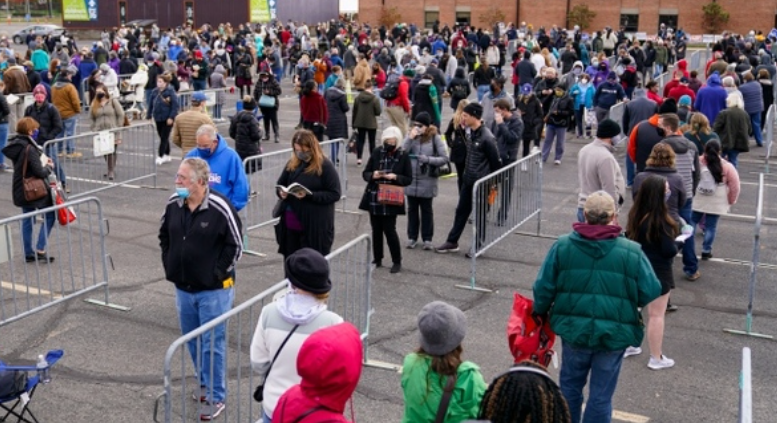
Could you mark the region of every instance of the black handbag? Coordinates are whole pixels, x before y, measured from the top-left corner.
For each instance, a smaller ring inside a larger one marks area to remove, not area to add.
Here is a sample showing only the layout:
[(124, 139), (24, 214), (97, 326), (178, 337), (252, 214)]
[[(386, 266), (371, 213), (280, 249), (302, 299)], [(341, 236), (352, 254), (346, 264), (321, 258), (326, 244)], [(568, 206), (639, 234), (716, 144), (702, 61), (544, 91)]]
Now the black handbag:
[(265, 377), (262, 383), (257, 386), (253, 395), (254, 400), (258, 402), (263, 402), (263, 392), (264, 386), (268, 378), (273, 365), (285, 345), (289, 339), (299, 326), (300, 325), (295, 325), (286, 337), (279, 348), (272, 360), (269, 367), (265, 373)]
[[(451, 174), (452, 171), (450, 165), (449, 161), (439, 166), (434, 166), (430, 165), (429, 168), (428, 173), (430, 177), (437, 178), (447, 175)], [(433, 149), (433, 157), (439, 157), (438, 152), (434, 138), (432, 141)]]

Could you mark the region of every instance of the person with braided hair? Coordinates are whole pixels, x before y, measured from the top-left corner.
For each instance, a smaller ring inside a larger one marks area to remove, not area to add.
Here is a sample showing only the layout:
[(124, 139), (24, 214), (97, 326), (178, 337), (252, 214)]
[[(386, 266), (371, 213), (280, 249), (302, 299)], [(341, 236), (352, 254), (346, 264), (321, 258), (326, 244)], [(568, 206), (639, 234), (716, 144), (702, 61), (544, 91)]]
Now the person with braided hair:
[(489, 421), (493, 423), (572, 423), (568, 405), (558, 386), (542, 366), (536, 362), (525, 360), (517, 364), (506, 372), (496, 377), (487, 388), (480, 406), (478, 417), (479, 421)]

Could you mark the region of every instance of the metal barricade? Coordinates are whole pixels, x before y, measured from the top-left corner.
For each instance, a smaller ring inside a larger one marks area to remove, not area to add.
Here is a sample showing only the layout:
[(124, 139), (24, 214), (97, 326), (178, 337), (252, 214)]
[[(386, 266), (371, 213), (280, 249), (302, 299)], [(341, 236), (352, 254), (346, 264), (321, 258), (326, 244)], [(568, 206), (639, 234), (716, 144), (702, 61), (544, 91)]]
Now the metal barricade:
[(539, 151), (486, 176), (475, 182), (472, 193), (473, 208), (472, 243), (470, 248), (471, 262), (471, 274), (470, 285), (459, 285), (460, 288), (490, 292), (490, 290), (476, 286), (477, 258), (490, 248), (509, 235), (537, 215), (537, 235), (540, 235), (540, 228), (542, 204), (541, 196), (542, 188), (542, 165)]
[(662, 92), (667, 83), (671, 80), (671, 73), (669, 72), (665, 72), (660, 75), (657, 79), (659, 86), (659, 88)]
[[(9, 104), (10, 113), (8, 122), (9, 124), (9, 136), (16, 133), (16, 124), (18, 120), (24, 116), (26, 108), (34, 103), (34, 98), (32, 93), (25, 93), (23, 94), (12, 94), (16, 98), (14, 104)], [(11, 95), (9, 93), (8, 99)]]
[[(106, 232), (101, 204), (97, 198), (89, 197), (64, 203), (60, 205), (14, 216), (0, 220), (0, 327), (71, 299), (99, 289), (104, 289), (104, 301), (86, 300), (94, 304), (109, 305), (116, 309), (128, 310), (127, 308), (110, 305), (109, 301), (107, 261), (108, 257), (105, 247)], [(57, 223), (57, 213), (62, 209), (67, 209), (76, 214), (76, 220), (64, 226)], [(45, 249), (47, 260), (37, 258), (34, 254), (36, 249)], [(34, 237), (44, 231), (50, 231), (48, 237)], [(30, 251), (25, 251), (25, 237), (29, 243)], [(35, 224), (35, 220), (42, 221), (40, 225)], [(40, 244), (41, 239), (46, 239), (45, 243)]]
[[(205, 106), (206, 113), (217, 123), (225, 121), (225, 107), (230, 107), (229, 112), (234, 111), (234, 101), (227, 101), (228, 95), (234, 91), (234, 87), (225, 87), (227, 88), (209, 89), (202, 91), (207, 98)], [(181, 112), (191, 108), (191, 97), (195, 91), (178, 92), (179, 108)]]
[[(251, 192), (249, 201), (243, 209), (241, 218), (243, 222), (244, 232), (244, 252), (248, 254), (262, 256), (256, 249), (251, 249), (249, 245), (249, 233), (262, 227), (277, 223), (278, 219), (272, 217), (272, 211), (278, 199), (276, 192), (276, 181), (283, 171), (294, 149), (288, 148), (281, 150), (250, 157), (243, 160), (244, 168), (248, 170), (257, 169), (256, 171), (247, 173)], [(347, 177), (347, 151), (346, 140), (342, 139), (322, 141), (320, 145), (324, 153), (336, 167), (340, 181), (342, 211), (346, 212), (347, 201), (346, 196), (348, 182)]]
[(764, 141), (766, 145), (765, 162), (765, 173), (770, 174), (770, 160), (774, 139), (774, 129), (777, 110), (777, 105), (771, 104), (767, 110), (765, 122), (762, 122), (762, 126), (765, 130), (766, 138)]
[(621, 124), (622, 124), (623, 116), (626, 104), (625, 102), (618, 102), (610, 108), (609, 113), (609, 119), (610, 119), (618, 123), (619, 126), (621, 126), (621, 136), (624, 132), (624, 129)]
[[(55, 161), (55, 166), (60, 166), (65, 175), (63, 182), (71, 192), (70, 196), (74, 198), (147, 179), (152, 179), (152, 186), (156, 188), (156, 151), (157, 137), (154, 123), (148, 122), (99, 132), (89, 132), (70, 137), (51, 140), (44, 144), (44, 152)], [(110, 144), (121, 141), (115, 147), (115, 180), (109, 180), (107, 176), (107, 162), (109, 157), (102, 148), (106, 143)]]
[(689, 59), (690, 69), (691, 70), (698, 70), (700, 66), (701, 54), (700, 56), (701, 51), (697, 50), (692, 52)]
[(752, 412), (752, 380), (751, 357), (751, 349), (748, 347), (743, 347), (742, 354), (742, 365), (739, 382), (740, 394), (739, 410), (738, 423), (753, 423)]
[[(76, 87), (80, 90), (81, 98), (83, 102), (83, 110), (89, 110), (92, 100), (89, 94), (89, 81), (88, 76), (84, 76), (79, 87)], [(122, 75), (117, 75), (118, 79), (118, 89), (122, 92), (122, 84), (126, 82), (128, 84), (133, 75), (134, 74), (120, 74)], [(154, 81), (154, 86), (156, 86), (155, 83)]]
[(613, 55), (608, 57), (607, 58), (610, 70), (614, 70), (615, 64), (616, 64), (618, 59), (617, 55)]
[(748, 300), (745, 324), (745, 330), (724, 329), (725, 332), (765, 339), (773, 339), (775, 338), (771, 335), (752, 332), (753, 314), (753, 309), (758, 270), (760, 263), (761, 239), (761, 229), (763, 222), (764, 194), (765, 187), (764, 180), (764, 175), (762, 172), (759, 176), (758, 195), (757, 200), (753, 240), (753, 251), (748, 288)]
[[(207, 381), (213, 381), (215, 357), (208, 351), (203, 352), (203, 345), (220, 331), (224, 337), (223, 373), (227, 390), (225, 402), (227, 406), (220, 417), (221, 422), (253, 422), (261, 418), (262, 408), (252, 400), (252, 393), (261, 379), (252, 372), (250, 357), (250, 345), (263, 307), (287, 290), (288, 280), (283, 280), (217, 318), (182, 336), (171, 344), (165, 356), (164, 367), (164, 391), (158, 398), (154, 410), (154, 420), (158, 422), (158, 403), (163, 400), (164, 415), (162, 421), (169, 423), (175, 421), (190, 421), (199, 416), (202, 404), (192, 401), (192, 389), (198, 397), (200, 386), (195, 375), (206, 374)], [(358, 237), (328, 255), (332, 288), (327, 303), (329, 309), (357, 327), (363, 343), (364, 364), (371, 365), (367, 353), (371, 313), (371, 237), (365, 234)], [(202, 360), (195, 369), (191, 354), (186, 348), (192, 348), (196, 356), (202, 356)], [(213, 391), (213, 382), (208, 382), (211, 386), (205, 386), (203, 395)]]

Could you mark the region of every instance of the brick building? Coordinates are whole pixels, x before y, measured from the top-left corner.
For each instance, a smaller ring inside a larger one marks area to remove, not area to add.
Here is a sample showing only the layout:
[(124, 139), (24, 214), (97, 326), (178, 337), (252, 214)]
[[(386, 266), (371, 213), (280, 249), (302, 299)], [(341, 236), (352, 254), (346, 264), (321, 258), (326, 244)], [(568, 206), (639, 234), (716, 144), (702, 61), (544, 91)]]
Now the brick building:
[[(441, 23), (466, 22), (478, 26), (484, 25), (481, 16), (493, 7), (497, 7), (505, 14), (507, 22), (527, 22), (535, 27), (556, 25), (566, 26), (566, 11), (579, 4), (587, 4), (597, 15), (589, 30), (597, 30), (609, 25), (615, 28), (621, 23), (629, 31), (655, 34), (660, 23), (683, 28), (688, 34), (702, 34), (702, 6), (711, 0), (544, 0), (539, 2), (527, 0), (492, 1), (454, 0), (359, 0), (359, 21), (377, 23), (383, 8), (396, 7), (404, 22), (412, 22), (430, 27), (437, 18)], [(777, 0), (744, 1), (740, 0), (716, 0), (731, 15), (726, 29), (740, 33), (755, 29), (768, 33), (770, 29), (777, 26)]]

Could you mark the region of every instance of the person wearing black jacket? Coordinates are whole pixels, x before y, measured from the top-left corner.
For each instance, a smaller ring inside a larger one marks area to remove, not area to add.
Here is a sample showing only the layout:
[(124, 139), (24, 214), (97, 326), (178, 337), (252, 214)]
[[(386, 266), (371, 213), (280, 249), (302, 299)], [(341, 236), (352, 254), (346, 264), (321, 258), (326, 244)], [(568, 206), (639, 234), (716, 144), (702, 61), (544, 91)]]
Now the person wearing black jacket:
[[(163, 67), (159, 62), (159, 54), (155, 52), (151, 54), (151, 59), (148, 64), (148, 81), (145, 87), (145, 92), (146, 110), (151, 110), (152, 92), (157, 86), (157, 78), (165, 72)], [(150, 118), (150, 113), (146, 116)]]
[(554, 165), (560, 165), (564, 151), (564, 147), (566, 132), (570, 119), (574, 112), (574, 100), (567, 95), (563, 87), (557, 86), (554, 90), (555, 95), (551, 103), (547, 114), (545, 118), (546, 125), (546, 137), (542, 146), (542, 157), (543, 163), (547, 161), (555, 138), (555, 154)]
[[(34, 103), (27, 107), (23, 116), (33, 118), (39, 125), (38, 132), (34, 139), (42, 148), (48, 141), (55, 139), (64, 129), (64, 127), (59, 110), (46, 99), (47, 95), (47, 90), (43, 85), (39, 84), (33, 88)], [(57, 177), (62, 184), (64, 189), (69, 193), (69, 190), (66, 185), (66, 180), (64, 171), (58, 162), (57, 156), (58, 146), (52, 143), (44, 153), (53, 161), (54, 168)]]
[[(279, 98), (282, 92), (281, 87), (279, 83), (271, 72), (261, 71), (253, 92), (254, 100), (258, 104), (263, 117), (264, 125), (264, 140), (269, 140), (271, 125), (275, 135), (274, 139), (275, 143), (279, 143), (279, 133), (278, 112), (280, 103)], [(262, 106), (260, 101), (263, 96), (274, 97), (274, 106), (270, 107), (266, 106)]]
[(385, 129), (381, 136), (383, 145), (374, 149), (362, 175), (367, 184), (358, 209), (369, 211), (373, 243), (373, 264), (381, 268), (384, 253), (383, 240), (385, 235), (393, 263), (389, 273), (397, 273), (401, 271), (402, 256), (399, 238), (396, 229), (397, 216), (406, 214), (404, 205), (391, 205), (380, 203), (377, 198), (380, 185), (392, 185), (404, 187), (410, 185), (413, 179), (411, 162), (407, 153), (399, 148), (399, 144), (403, 134), (398, 127), (392, 126)]
[[(455, 214), (454, 223), (448, 235), (446, 242), (436, 248), (437, 253), (459, 252), (458, 242), (465, 228), (473, 207), (472, 199), (475, 182), (479, 179), (497, 170), (502, 166), (495, 138), (491, 131), (483, 125), (482, 118), (483, 109), (481, 105), (476, 103), (470, 103), (464, 109), (462, 115), (462, 121), (469, 130), (469, 141), (462, 188), (459, 193), (459, 199)], [(485, 234), (485, 216), (478, 216), (476, 224), (480, 238), (473, 241), (472, 249), (467, 254), (468, 259), (476, 251), (483, 240), (482, 236)]]
[[(517, 161), (519, 145), (524, 131), (524, 124), (520, 117), (511, 111), (510, 102), (505, 99), (499, 99), (494, 104), (494, 121), (492, 124), (491, 131), (495, 137), (502, 165), (506, 166)], [(497, 224), (502, 225), (505, 223), (511, 203), (512, 194), (515, 178), (515, 168), (508, 170), (508, 174), (503, 176), (501, 190), (502, 188), (501, 203), (497, 218)]]
[(469, 100), (463, 99), (458, 104), (455, 112), (449, 123), (445, 132), (445, 138), (450, 150), (450, 161), (455, 165), (457, 176), (457, 183), (459, 192), (462, 187), (466, 161), (468, 140), (467, 140), (465, 127), (462, 120), (463, 109), (469, 104)]
[[(206, 161), (198, 158), (185, 158), (181, 164), (176, 175), (176, 192), (169, 199), (162, 218), (159, 233), (162, 262), (167, 280), (175, 284), (177, 308), (182, 334), (188, 333), (227, 312), (232, 308), (234, 297), (234, 268), (242, 253), (242, 224), (237, 212), (226, 197), (209, 188), (210, 169)], [(226, 401), (226, 325), (221, 325), (203, 334), (201, 345), (188, 344), (201, 389), (195, 396), (204, 399), (200, 413), (201, 420), (212, 420), (224, 410)]]
[[(465, 74), (465, 69), (461, 67), (456, 69), (455, 74), (448, 85), (447, 90), (451, 98), (450, 107), (455, 111), (457, 110), (460, 102), (468, 98), (471, 92), (470, 86)], [(448, 60), (455, 60), (454, 57)]]
[(539, 149), (539, 139), (543, 124), (543, 111), (542, 104), (536, 96), (530, 83), (526, 83), (521, 86), (521, 94), (516, 101), (516, 107), (520, 113), (524, 126), (524, 130), (522, 138), (523, 142), (523, 152), (522, 157), (528, 156), (532, 148)]
[[(256, 108), (256, 102), (249, 96), (243, 97), (243, 110), (232, 117), (229, 129), (229, 135), (235, 142), (235, 150), (238, 154), (241, 160), (261, 154), (262, 152), (260, 145), (262, 138), (262, 132), (254, 112)], [(262, 169), (260, 163), (255, 161), (250, 164), (246, 164), (245, 169), (246, 175)]]
[(481, 65), (474, 71), (473, 78), (473, 84), (476, 88), (478, 102), (482, 101), (484, 95), (489, 92), (491, 86), (491, 82), (495, 75), (494, 69), (490, 67), (484, 57), (481, 57)]
[[(27, 213), (53, 206), (52, 197), (49, 192), (48, 177), (52, 171), (53, 163), (50, 159), (47, 166), (43, 166), (41, 162), (42, 148), (34, 141), (33, 136), (39, 125), (33, 118), (25, 117), (18, 121), (16, 127), (16, 134), (2, 150), (3, 155), (13, 161), (12, 196), (14, 205), (21, 208), (23, 213)], [(55, 260), (46, 251), (47, 238), (54, 226), (55, 216), (54, 212), (45, 213), (45, 222), (39, 233), (36, 249), (33, 250), (32, 241), (34, 218), (25, 218), (22, 223), (22, 232), (24, 253), (26, 263), (38, 261), (47, 263)], [(47, 193), (40, 199), (29, 201), (25, 198), (23, 179), (33, 177), (43, 179)]]
[(119, 64), (119, 75), (130, 75), (134, 74), (137, 70), (137, 64), (135, 60), (131, 58), (128, 52), (124, 52), (121, 60)]

